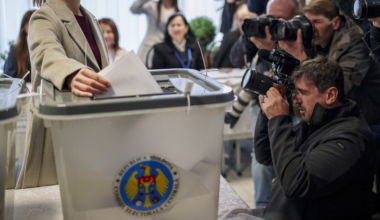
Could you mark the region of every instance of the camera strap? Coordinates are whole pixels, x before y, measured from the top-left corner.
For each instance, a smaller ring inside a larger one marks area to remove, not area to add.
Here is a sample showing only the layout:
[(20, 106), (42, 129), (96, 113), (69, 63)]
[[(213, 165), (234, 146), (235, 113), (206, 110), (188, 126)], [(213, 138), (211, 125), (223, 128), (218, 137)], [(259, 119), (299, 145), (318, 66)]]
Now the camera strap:
[(188, 61), (186, 65), (185, 64), (179, 54), (177, 50), (174, 51), (175, 54), (177, 58), (181, 64), (183, 68), (189, 69), (192, 61), (192, 55), (191, 50), (192, 49), (188, 48)]

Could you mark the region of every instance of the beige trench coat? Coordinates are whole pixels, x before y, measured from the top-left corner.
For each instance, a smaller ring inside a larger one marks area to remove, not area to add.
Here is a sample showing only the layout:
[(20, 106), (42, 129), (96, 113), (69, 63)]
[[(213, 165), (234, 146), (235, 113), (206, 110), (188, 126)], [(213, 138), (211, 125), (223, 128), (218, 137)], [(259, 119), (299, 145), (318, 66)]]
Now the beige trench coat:
[[(37, 92), (37, 88), (40, 84), (41, 78), (47, 79), (53, 83), (57, 89), (62, 90), (66, 77), (83, 68), (89, 68), (98, 73), (101, 69), (98, 64), (94, 55), (73, 13), (62, 0), (47, 0), (38, 11), (33, 14), (30, 21), (28, 42), (31, 59), (33, 92)], [(42, 120), (36, 117), (36, 115), (31, 111), (28, 116), (28, 123), (26, 137), (26, 153), (24, 162), (18, 183), (16, 189), (26, 188), (53, 185), (58, 183), (56, 171), (52, 139), (50, 129), (45, 128)], [(81, 6), (81, 12), (88, 17), (89, 22), (92, 32), (101, 54), (101, 59), (102, 69), (108, 65), (108, 51), (105, 40), (97, 20), (91, 13)], [(85, 65), (85, 44), (87, 44), (87, 67)]]

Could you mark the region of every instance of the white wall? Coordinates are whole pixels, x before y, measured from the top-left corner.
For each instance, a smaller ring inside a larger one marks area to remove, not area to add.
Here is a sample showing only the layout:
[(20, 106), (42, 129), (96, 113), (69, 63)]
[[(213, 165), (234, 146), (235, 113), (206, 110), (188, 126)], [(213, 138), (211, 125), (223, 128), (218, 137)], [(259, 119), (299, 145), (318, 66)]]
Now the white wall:
[[(120, 46), (128, 50), (133, 50), (137, 51), (140, 44), (145, 34), (147, 28), (145, 15), (134, 15), (130, 12), (129, 8), (135, 0), (82, 0), (80, 3), (99, 19), (106, 17), (113, 19), (116, 23), (119, 29), (120, 35)], [(8, 42), (12, 40), (16, 41), (20, 27), (21, 20), (24, 13), (28, 10), (37, 8), (32, 6), (33, 0), (0, 0), (0, 52), (3, 52), (9, 49)], [(178, 0), (180, 9), (185, 15), (189, 21), (194, 18), (200, 16), (207, 16), (211, 18), (218, 31), (220, 26), (222, 10), (216, 10), (224, 6), (224, 0)]]

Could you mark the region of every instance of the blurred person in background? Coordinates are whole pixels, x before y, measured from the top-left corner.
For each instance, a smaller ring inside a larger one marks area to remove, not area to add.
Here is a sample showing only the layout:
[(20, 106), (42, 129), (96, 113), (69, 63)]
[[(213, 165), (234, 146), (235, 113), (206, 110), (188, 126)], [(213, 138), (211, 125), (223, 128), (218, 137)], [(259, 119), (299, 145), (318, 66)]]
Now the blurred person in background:
[(106, 18), (102, 18), (104, 19), (99, 20), (99, 23), (101, 28), (108, 47), (108, 52), (110, 64), (114, 63), (115, 61), (127, 53), (127, 51), (123, 49), (119, 46), (119, 34), (118, 29), (116, 25), (113, 20)]
[(249, 11), (247, 6), (248, 5), (244, 4), (239, 6), (239, 7), (235, 13), (234, 17), (235, 25), (235, 30), (224, 35), (219, 51), (217, 53), (214, 58), (214, 67), (217, 68), (231, 68), (235, 67), (231, 64), (230, 57), (229, 55), (232, 47), (239, 38), (243, 33), (242, 26), (244, 22), (245, 19), (248, 19), (257, 17), (257, 15), (256, 14)]
[[(33, 0), (33, 4), (41, 7), (32, 16), (30, 20), (28, 40), (32, 71), (32, 91), (36, 93), (42, 79), (48, 80), (60, 91), (70, 89), (74, 96), (91, 97), (95, 94), (103, 94), (108, 91), (111, 86), (110, 82), (96, 73), (108, 66), (108, 60), (107, 45), (98, 22), (95, 17), (86, 9), (80, 5), (81, 0)], [(25, 159), (16, 188), (27, 188), (54, 185), (58, 184), (51, 131), (49, 128), (45, 128), (43, 120), (36, 116), (35, 112), (31, 110), (28, 116), (28, 122), (26, 132), (26, 148)]]
[(147, 32), (142, 42), (138, 51), (138, 55), (145, 64), (146, 54), (149, 48), (155, 45), (164, 41), (165, 26), (167, 25), (168, 18), (179, 11), (177, 0), (161, 0), (157, 1), (147, 0), (136, 0), (130, 8), (130, 11), (134, 14), (146, 14), (148, 23), (147, 28)]
[(199, 70), (205, 68), (203, 63), (202, 56), (200, 49), (198, 45), (186, 19), (182, 13), (178, 13), (171, 16), (168, 20), (166, 27), (164, 42), (155, 46), (154, 48), (153, 63), (152, 69), (184, 68), (189, 69), (194, 69)]
[[(16, 45), (10, 47), (8, 58), (5, 64), (4, 69), (4, 73), (14, 78), (23, 78), (27, 71), (31, 71), (31, 66), (29, 54), (28, 45), (27, 39), (29, 30), (29, 21), (31, 17), (35, 10), (30, 10), (25, 13), (22, 19), (18, 40)], [(31, 80), (30, 73), (25, 80), (30, 83)]]
[(233, 24), (234, 16), (236, 11), (239, 6), (243, 4), (247, 4), (247, 0), (225, 0), (225, 3), (223, 7), (222, 18), (220, 30), (220, 32), (224, 34), (224, 35), (230, 32), (231, 32), (231, 28), (233, 28)]
[[(230, 56), (231, 62), (235, 67), (241, 67), (245, 66), (245, 60), (244, 55), (246, 54), (249, 60), (253, 59), (259, 49), (266, 49), (271, 50), (276, 48), (276, 43), (271, 41), (271, 37), (268, 26), (265, 28), (266, 38), (252, 37), (248, 39), (242, 34), (231, 50)], [(259, 208), (265, 207), (269, 202), (272, 186), (272, 181), (274, 177), (274, 173), (273, 166), (263, 165), (257, 162), (255, 154), (255, 149), (253, 146), (251, 157), (252, 155), (252, 178), (254, 183), (255, 193), (255, 199), (256, 207)], [(253, 102), (250, 111), (252, 134), (255, 135), (255, 131), (257, 118), (261, 108), (257, 102), (258, 95), (256, 93), (252, 93), (242, 90), (239, 95), (238, 101), (234, 103), (232, 112), (226, 112), (225, 121), (227, 124), (231, 124), (231, 129), (236, 124), (241, 114), (251, 101)], [(272, 16), (277, 19), (283, 19), (288, 20), (299, 14), (299, 8), (297, 0), (270, 0), (267, 5), (266, 14)], [(259, 58), (256, 67), (257, 72), (268, 74), (271, 68), (271, 63)]]

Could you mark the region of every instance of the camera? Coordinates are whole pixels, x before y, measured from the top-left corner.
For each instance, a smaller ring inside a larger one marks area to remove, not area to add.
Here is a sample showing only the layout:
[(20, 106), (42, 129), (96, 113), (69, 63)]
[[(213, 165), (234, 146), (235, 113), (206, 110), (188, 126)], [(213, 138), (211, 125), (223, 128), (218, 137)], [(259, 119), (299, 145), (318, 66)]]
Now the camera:
[(266, 36), (265, 31), (265, 27), (270, 25), (272, 20), (275, 18), (269, 15), (263, 15), (256, 18), (250, 19), (245, 19), (242, 28), (243, 30), (246, 38), (256, 36), (260, 38), (265, 38)]
[(352, 6), (352, 13), (355, 19), (359, 20), (364, 20), (364, 19), (380, 17), (380, 0), (354, 0)]
[(291, 94), (295, 87), (291, 80), (291, 76), (294, 70), (300, 63), (300, 61), (285, 53), (279, 51), (275, 49), (271, 51), (262, 49), (258, 53), (260, 58), (272, 62), (272, 66), (274, 74), (273, 79), (267, 76), (257, 72), (253, 69), (247, 69), (242, 79), (241, 87), (246, 90), (264, 95), (266, 94), (271, 87), (275, 87), (279, 91), (281, 95), (285, 95), (289, 98)]
[(306, 16), (302, 15), (296, 15), (291, 21), (272, 20), (269, 29), (269, 31), (272, 36), (271, 40), (276, 42), (281, 40), (285, 40), (289, 41), (294, 42), (297, 40), (297, 33), (298, 29), (301, 29), (302, 34), (302, 38), (303, 44), (306, 49), (310, 48), (312, 46), (313, 34), (313, 27), (311, 23)]

